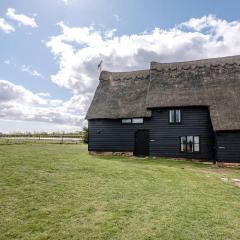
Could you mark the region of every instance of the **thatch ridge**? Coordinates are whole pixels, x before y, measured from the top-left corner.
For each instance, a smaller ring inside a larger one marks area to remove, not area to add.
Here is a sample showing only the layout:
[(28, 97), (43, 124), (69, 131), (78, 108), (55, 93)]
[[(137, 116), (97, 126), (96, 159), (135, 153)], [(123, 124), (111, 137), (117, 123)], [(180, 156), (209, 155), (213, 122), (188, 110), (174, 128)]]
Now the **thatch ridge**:
[(212, 58), (196, 60), (187, 61), (173, 62), (167, 63), (163, 63), (152, 61), (150, 64), (150, 69), (153, 70), (173, 69), (179, 68), (178, 69), (184, 68), (187, 69), (192, 68), (190, 69), (199, 68), (213, 66), (223, 66), (226, 64), (231, 64), (229, 65), (236, 64), (240, 64), (240, 55), (237, 55), (233, 56), (229, 56), (218, 58)]

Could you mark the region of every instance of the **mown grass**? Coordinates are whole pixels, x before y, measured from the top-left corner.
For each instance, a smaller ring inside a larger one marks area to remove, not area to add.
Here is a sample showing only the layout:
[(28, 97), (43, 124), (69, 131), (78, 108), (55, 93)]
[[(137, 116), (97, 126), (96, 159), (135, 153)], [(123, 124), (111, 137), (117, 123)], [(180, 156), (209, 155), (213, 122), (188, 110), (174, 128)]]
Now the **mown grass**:
[(27, 144), (23, 145), (0, 145), (0, 239), (32, 239), (118, 239), (144, 240), (157, 239), (240, 239), (240, 189), (231, 182), (222, 182), (221, 177), (230, 178), (240, 178), (240, 169), (219, 169), (215, 167), (187, 161), (177, 161), (160, 158), (152, 159), (144, 159), (117, 157), (110, 157), (88, 156), (87, 147), (83, 145), (39, 144)]

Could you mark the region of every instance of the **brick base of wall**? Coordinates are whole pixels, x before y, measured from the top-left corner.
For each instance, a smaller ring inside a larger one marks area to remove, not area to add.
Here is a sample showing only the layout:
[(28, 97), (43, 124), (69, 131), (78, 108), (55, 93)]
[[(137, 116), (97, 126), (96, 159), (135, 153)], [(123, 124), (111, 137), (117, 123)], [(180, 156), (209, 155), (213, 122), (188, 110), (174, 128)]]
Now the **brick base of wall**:
[(89, 151), (89, 154), (91, 155), (95, 155), (110, 156), (133, 156), (133, 152), (110, 152), (94, 151)]

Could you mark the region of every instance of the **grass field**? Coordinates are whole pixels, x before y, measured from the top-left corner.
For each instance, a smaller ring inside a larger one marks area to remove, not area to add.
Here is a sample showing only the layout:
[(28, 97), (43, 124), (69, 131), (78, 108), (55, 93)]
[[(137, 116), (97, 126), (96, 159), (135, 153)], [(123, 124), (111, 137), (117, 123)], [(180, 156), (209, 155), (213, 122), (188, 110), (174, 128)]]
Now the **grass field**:
[[(126, 239), (130, 240), (171, 239), (212, 239), (216, 240), (225, 239), (240, 239), (240, 188), (233, 183), (231, 179), (240, 178), (240, 169), (224, 169), (192, 162), (161, 159), (142, 159), (118, 157), (109, 157), (89, 156), (85, 145), (36, 144), (24, 144), (22, 145), (0, 145), (0, 239), (22, 239), (26, 240), (45, 239)], [(222, 181), (223, 176), (227, 182)]]

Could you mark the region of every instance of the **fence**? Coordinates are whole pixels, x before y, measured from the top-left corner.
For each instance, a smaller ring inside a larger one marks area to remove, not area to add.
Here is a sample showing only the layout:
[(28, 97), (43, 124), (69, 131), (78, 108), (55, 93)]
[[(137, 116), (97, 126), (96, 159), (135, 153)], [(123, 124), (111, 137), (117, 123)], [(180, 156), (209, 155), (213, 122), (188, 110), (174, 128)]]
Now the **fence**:
[(0, 136), (0, 144), (16, 144), (35, 143), (51, 143), (66, 144), (64, 143), (73, 144), (78, 144), (83, 142), (83, 140), (81, 136), (76, 136), (72, 137), (66, 136), (42, 136), (38, 135), (40, 136)]

